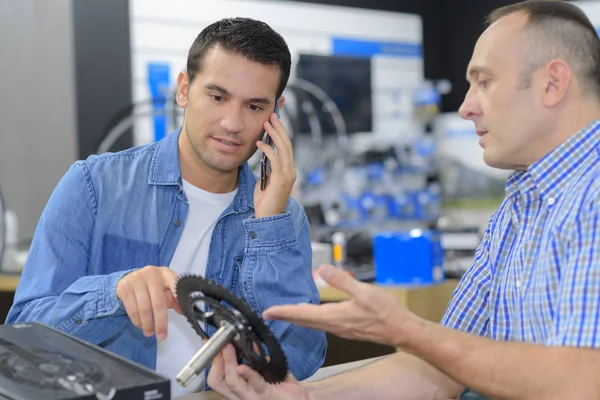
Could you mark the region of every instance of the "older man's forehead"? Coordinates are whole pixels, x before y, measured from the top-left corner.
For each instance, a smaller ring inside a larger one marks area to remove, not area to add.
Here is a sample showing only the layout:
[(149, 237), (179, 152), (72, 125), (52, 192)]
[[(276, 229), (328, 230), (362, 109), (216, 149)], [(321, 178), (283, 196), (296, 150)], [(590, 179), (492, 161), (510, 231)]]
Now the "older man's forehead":
[(521, 58), (524, 41), (522, 30), (514, 26), (511, 29), (507, 27), (498, 29), (491, 25), (479, 38), (474, 48), (471, 60), (467, 68), (466, 75), (467, 80), (482, 73), (492, 74), (514, 62), (520, 62)]

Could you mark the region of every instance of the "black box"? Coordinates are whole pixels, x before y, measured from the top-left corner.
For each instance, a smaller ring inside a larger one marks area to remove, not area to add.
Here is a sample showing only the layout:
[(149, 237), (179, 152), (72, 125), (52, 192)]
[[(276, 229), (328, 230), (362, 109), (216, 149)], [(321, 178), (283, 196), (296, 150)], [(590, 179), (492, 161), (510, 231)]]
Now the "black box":
[(40, 323), (20, 323), (14, 324), (0, 325), (0, 399), (21, 400), (64, 400), (69, 399), (88, 400), (170, 400), (170, 380), (158, 375), (153, 371), (112, 353)]

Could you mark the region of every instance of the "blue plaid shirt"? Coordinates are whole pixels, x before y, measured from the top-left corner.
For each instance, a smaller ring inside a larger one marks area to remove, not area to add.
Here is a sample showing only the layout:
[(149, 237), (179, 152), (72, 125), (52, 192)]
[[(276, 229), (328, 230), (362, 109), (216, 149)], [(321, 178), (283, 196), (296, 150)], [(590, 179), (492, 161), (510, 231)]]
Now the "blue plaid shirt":
[(460, 282), (442, 320), (442, 324), (455, 329), (501, 341), (518, 341), (553, 346), (600, 347), (600, 167), (599, 163), (600, 139), (600, 120), (592, 123), (535, 163), (528, 170), (512, 173), (507, 182), (505, 199), (495, 214), (491, 217), (473, 264)]

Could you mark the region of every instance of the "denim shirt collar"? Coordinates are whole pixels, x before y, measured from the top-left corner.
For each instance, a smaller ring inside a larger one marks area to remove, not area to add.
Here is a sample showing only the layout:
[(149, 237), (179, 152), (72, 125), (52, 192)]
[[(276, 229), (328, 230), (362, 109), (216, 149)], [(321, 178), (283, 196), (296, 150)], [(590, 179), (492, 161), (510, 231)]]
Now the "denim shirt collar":
[[(181, 132), (181, 128), (179, 128), (158, 142), (155, 146), (150, 167), (148, 185), (181, 186), (182, 182), (178, 150), (178, 140)], [(233, 212), (238, 213), (246, 212), (250, 208), (254, 208), (253, 199), (255, 186), (257, 179), (246, 161), (239, 168), (238, 191), (232, 204), (233, 208)]]

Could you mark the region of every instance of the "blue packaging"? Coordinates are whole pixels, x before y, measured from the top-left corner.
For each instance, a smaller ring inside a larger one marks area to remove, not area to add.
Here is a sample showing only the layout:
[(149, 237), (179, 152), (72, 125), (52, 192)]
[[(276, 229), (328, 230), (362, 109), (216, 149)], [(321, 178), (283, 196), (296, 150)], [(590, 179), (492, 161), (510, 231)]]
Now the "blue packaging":
[(375, 283), (385, 285), (422, 285), (438, 283), (444, 280), (443, 263), (443, 249), (441, 243), (441, 232), (433, 230), (414, 229), (406, 232), (385, 232), (377, 234), (374, 239)]

